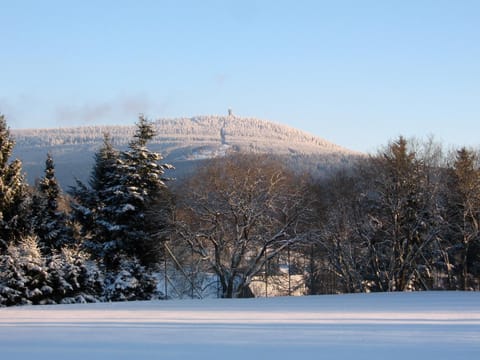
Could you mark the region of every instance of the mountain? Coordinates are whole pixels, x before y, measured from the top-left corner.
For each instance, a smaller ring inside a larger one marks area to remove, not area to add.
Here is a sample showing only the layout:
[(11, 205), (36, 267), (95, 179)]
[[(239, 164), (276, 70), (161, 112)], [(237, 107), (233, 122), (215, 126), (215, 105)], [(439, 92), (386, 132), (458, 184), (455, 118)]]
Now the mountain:
[[(190, 118), (160, 119), (155, 122), (157, 135), (149, 145), (150, 149), (160, 152), (164, 157), (164, 162), (168, 162), (176, 167), (174, 176), (181, 178), (203, 160), (233, 152), (246, 152), (265, 153), (282, 158), (298, 171), (308, 171), (315, 175), (319, 175), (333, 168), (351, 163), (359, 154), (307, 133), (294, 128), (255, 118), (246, 118), (229, 115), (227, 116), (199, 116)], [(61, 185), (67, 187), (73, 184), (76, 178), (87, 181), (93, 162), (94, 154), (103, 142), (103, 133), (109, 133), (115, 146), (121, 149), (125, 148), (131, 140), (136, 126), (131, 126), (92, 126), (46, 129), (13, 129), (11, 132), (16, 141), (14, 156), (22, 161), (29, 183), (33, 184), (35, 180), (43, 176), (44, 162), (49, 151), (54, 158), (57, 176)]]

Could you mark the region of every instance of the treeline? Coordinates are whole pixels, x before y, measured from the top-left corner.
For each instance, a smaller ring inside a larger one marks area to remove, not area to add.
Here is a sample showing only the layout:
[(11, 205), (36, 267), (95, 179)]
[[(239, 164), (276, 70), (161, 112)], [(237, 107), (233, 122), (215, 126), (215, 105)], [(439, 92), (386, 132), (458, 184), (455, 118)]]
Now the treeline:
[(126, 150), (120, 151), (112, 147), (110, 138), (106, 134), (104, 146), (97, 152), (89, 183), (85, 184), (79, 181), (70, 190), (68, 195), (62, 194), (55, 177), (55, 169), (52, 157), (47, 155), (44, 177), (33, 187), (29, 187), (24, 179), (20, 160), (9, 161), (14, 145), (4, 117), (0, 115), (0, 305), (69, 303), (145, 299), (158, 296), (153, 266), (162, 257), (157, 247), (162, 240), (162, 232), (169, 222), (162, 217), (166, 208), (162, 203), (168, 198), (163, 172), (171, 166), (159, 164), (160, 154), (148, 150), (146, 144), (154, 135), (152, 124), (142, 117), (138, 121), (134, 135)]
[(314, 280), (327, 270), (332, 274), (337, 287), (334, 291), (347, 292), (426, 290), (438, 289), (459, 290), (480, 290), (480, 242), (479, 231), (480, 209), (480, 177), (478, 153), (465, 148), (445, 155), (439, 145), (431, 141), (421, 144), (400, 137), (378, 153), (365, 159), (347, 172), (337, 173), (318, 185), (319, 221), (312, 245), (314, 269), (311, 275), (312, 293), (323, 287)]
[(20, 161), (9, 161), (14, 145), (4, 117), (0, 117), (0, 305), (65, 303), (163, 298), (167, 296), (159, 284), (161, 272), (174, 271), (191, 287), (193, 297), (202, 285), (200, 278), (214, 278), (221, 298), (253, 296), (249, 285), (256, 279), (287, 275), (303, 275), (307, 294), (446, 289), (476, 290), (480, 289), (480, 174), (477, 152), (464, 148), (446, 156), (434, 142), (417, 143), (400, 137), (374, 155), (362, 158), (354, 165), (320, 179), (298, 174), (275, 157), (255, 154), (236, 154), (203, 162), (187, 180), (168, 182), (165, 173), (172, 166), (160, 163), (161, 155), (148, 149), (148, 142), (155, 136), (154, 125), (141, 116), (128, 147), (121, 151), (115, 148), (108, 133), (97, 153), (88, 183), (79, 182), (64, 195), (56, 182), (53, 158), (47, 155), (44, 177), (31, 187), (25, 183)]
[[(176, 242), (173, 246), (191, 250), (197, 255), (198, 273), (214, 272), (220, 280), (222, 297), (249, 296), (248, 284), (264, 277), (266, 282), (290, 275), (304, 275), (307, 294), (359, 292), (432, 290), (480, 290), (480, 174), (478, 153), (465, 148), (445, 155), (440, 145), (430, 141), (422, 143), (401, 137), (373, 155), (359, 159), (356, 164), (319, 179), (295, 174), (277, 160), (261, 155), (239, 155), (210, 161), (187, 182), (179, 185), (176, 207)], [(187, 260), (189, 270), (195, 262)]]

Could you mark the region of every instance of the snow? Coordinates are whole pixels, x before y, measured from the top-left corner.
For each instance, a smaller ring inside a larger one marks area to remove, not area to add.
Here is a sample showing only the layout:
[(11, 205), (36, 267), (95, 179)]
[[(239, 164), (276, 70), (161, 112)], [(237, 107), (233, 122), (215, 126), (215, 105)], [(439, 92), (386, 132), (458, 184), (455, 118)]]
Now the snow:
[(329, 359), (480, 359), (480, 292), (423, 292), (419, 293), (395, 293), (266, 298), (230, 300), (220, 299), (163, 301), (15, 307), (0, 309), (0, 352), (3, 359), (141, 359)]

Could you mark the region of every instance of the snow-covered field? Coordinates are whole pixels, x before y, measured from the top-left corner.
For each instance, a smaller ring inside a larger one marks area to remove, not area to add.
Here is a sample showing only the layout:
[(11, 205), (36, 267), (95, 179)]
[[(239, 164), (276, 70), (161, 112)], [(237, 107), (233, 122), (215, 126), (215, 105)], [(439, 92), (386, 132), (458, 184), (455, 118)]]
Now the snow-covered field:
[(233, 300), (188, 300), (8, 308), (0, 309), (0, 358), (8, 360), (75, 359), (89, 360), (98, 359), (301, 359), (450, 359), (480, 359), (480, 293), (446, 292), (426, 292), (420, 293), (359, 294), (350, 295)]

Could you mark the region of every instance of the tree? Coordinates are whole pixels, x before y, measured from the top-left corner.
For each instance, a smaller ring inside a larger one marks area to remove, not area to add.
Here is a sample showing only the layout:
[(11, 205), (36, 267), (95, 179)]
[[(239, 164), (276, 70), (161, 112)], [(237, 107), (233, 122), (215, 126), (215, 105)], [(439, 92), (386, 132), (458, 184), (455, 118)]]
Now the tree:
[(118, 165), (120, 161), (120, 152), (113, 147), (112, 140), (108, 134), (104, 134), (104, 139), (102, 147), (98, 150), (94, 157), (94, 164), (88, 186), (77, 180), (77, 186), (72, 188), (70, 192), (74, 200), (72, 204), (72, 217), (74, 221), (81, 225), (81, 235), (84, 240), (84, 246), (97, 258), (101, 259), (109, 266), (115, 264), (119, 252), (118, 243), (118, 234), (120, 227), (116, 225), (116, 207), (118, 202), (116, 194), (121, 188)]
[(40, 246), (44, 253), (49, 254), (55, 249), (59, 249), (60, 247), (68, 242), (67, 233), (66, 214), (59, 210), (59, 201), (61, 190), (55, 175), (55, 168), (53, 159), (51, 154), (49, 153), (46, 160), (45, 167), (45, 175), (39, 182), (37, 186), (36, 192), (33, 197), (32, 206), (33, 211), (32, 218), (33, 218), (35, 231), (38, 237)]
[(472, 275), (480, 275), (480, 269), (480, 171), (478, 167), (478, 161), (477, 154), (473, 151), (462, 147), (456, 154), (453, 166), (449, 168), (447, 186), (448, 191), (447, 196), (447, 216), (449, 220), (449, 234), (452, 239), (452, 247), (450, 250), (450, 261), (455, 267), (455, 273), (461, 278), (459, 285), (461, 289), (466, 290), (473, 288)]
[(341, 170), (326, 178), (318, 180), (317, 189), (313, 196), (320, 198), (316, 203), (316, 220), (312, 222), (313, 233), (304, 251), (309, 261), (308, 273), (309, 277), (308, 286), (312, 294), (344, 292), (350, 293), (367, 291), (369, 287), (366, 271), (367, 264), (366, 251), (366, 245), (359, 235), (359, 226), (362, 222), (365, 214), (360, 210), (361, 196), (364, 189), (364, 183), (358, 172), (352, 170), (348, 172)]
[(248, 296), (250, 283), (254, 277), (266, 269), (268, 262), (289, 246), (294, 244), (302, 238), (300, 230), (302, 217), (306, 208), (306, 200), (303, 193), (304, 183), (280, 164), (263, 155), (234, 155), (224, 158), (211, 160), (201, 168), (181, 187), (183, 194), (179, 194), (179, 205), (177, 215), (178, 234), (185, 244), (206, 263), (206, 270), (215, 273), (221, 284), (222, 297), (227, 298)]
[(105, 281), (105, 299), (108, 301), (123, 301), (146, 300), (154, 299), (157, 295), (157, 278), (152, 274), (135, 258), (128, 258), (122, 257), (119, 262), (118, 270), (108, 272)]
[(104, 259), (107, 266), (111, 268), (118, 267), (122, 254), (138, 258), (143, 265), (150, 265), (156, 262), (160, 255), (160, 245), (152, 232), (158, 233), (158, 229), (165, 225), (160, 223), (150, 224), (152, 218), (146, 213), (154, 207), (158, 207), (159, 199), (164, 197), (168, 190), (165, 183), (164, 171), (173, 167), (167, 164), (158, 164), (162, 158), (160, 154), (149, 150), (146, 145), (153, 137), (155, 133), (153, 124), (140, 115), (134, 138), (130, 143), (127, 150), (119, 151), (113, 148), (109, 137), (105, 136), (103, 147), (97, 152), (89, 186), (77, 181), (77, 186), (70, 191), (76, 202), (72, 205), (74, 212), (74, 218), (83, 226), (83, 234), (88, 239), (87, 244), (93, 253)]
[(91, 260), (89, 255), (81, 250), (77, 247), (70, 247), (64, 246), (61, 250), (55, 251), (47, 257), (46, 262), (48, 273), (48, 282), (51, 289), (49, 296), (52, 303), (63, 303), (61, 304), (96, 302), (102, 299), (104, 294), (104, 278), (96, 262)]
[(11, 162), (9, 160), (11, 156), (15, 143), (11, 136), (4, 116), (0, 114), (0, 250), (6, 250), (9, 244), (17, 242), (24, 236), (31, 234), (30, 217), (29, 207), (30, 199), (27, 186), (22, 171), (22, 165), (20, 160), (16, 159)]
[(102, 298), (104, 292), (103, 283), (103, 278), (95, 262), (91, 261), (86, 254), (76, 248), (64, 247), (60, 250), (53, 250), (51, 254), (47, 255), (42, 254), (36, 237), (30, 236), (20, 240), (18, 244), (10, 244), (5, 254), (0, 256), (0, 306), (6, 306), (36, 304), (74, 303), (96, 302)]
[(36, 237), (30, 236), (19, 240), (17, 244), (10, 244), (5, 254), (0, 256), (0, 306), (24, 305), (33, 304), (44, 304), (51, 303), (50, 296), (53, 291), (48, 282), (49, 276), (44, 258), (41, 253)]
[(401, 137), (391, 143), (382, 151), (358, 163), (351, 175), (332, 177), (326, 184), (324, 192), (325, 209), (315, 240), (328, 260), (326, 269), (333, 273), (342, 286), (338, 290), (351, 292), (362, 291), (398, 291), (428, 289), (434, 288), (434, 272), (438, 269), (443, 247), (442, 233), (444, 224), (440, 182), (440, 149), (432, 140), (421, 145)]
[(370, 162), (363, 170), (363, 176), (366, 182), (361, 204), (361, 210), (366, 216), (359, 227), (359, 234), (367, 246), (368, 270), (372, 277), (372, 283), (377, 290), (402, 291), (410, 289), (430, 289), (432, 285), (432, 271), (435, 263), (434, 254), (440, 231), (440, 222), (437, 198), (438, 194), (434, 176), (430, 173), (430, 166), (404, 138), (400, 138), (389, 144), (386, 150), (378, 156), (371, 158)]
[(121, 230), (120, 246), (127, 254), (137, 257), (143, 265), (150, 265), (156, 262), (160, 254), (161, 244), (157, 242), (157, 238), (151, 232), (166, 225), (149, 223), (150, 217), (146, 214), (154, 204), (159, 205), (158, 199), (164, 198), (168, 190), (165, 182), (170, 180), (164, 176), (165, 170), (172, 169), (171, 165), (158, 163), (163, 159), (161, 154), (149, 150), (146, 145), (155, 135), (154, 125), (144, 117), (140, 115), (135, 134), (127, 150), (121, 153), (116, 180), (118, 184), (115, 188), (113, 206), (111, 210), (115, 212), (115, 223)]
[(89, 182), (91, 189), (96, 192), (101, 199), (106, 197), (105, 190), (111, 187), (116, 175), (117, 166), (120, 154), (119, 150), (115, 149), (113, 145), (113, 140), (109, 133), (104, 133), (103, 144), (101, 148), (97, 152), (94, 157), (94, 166)]

